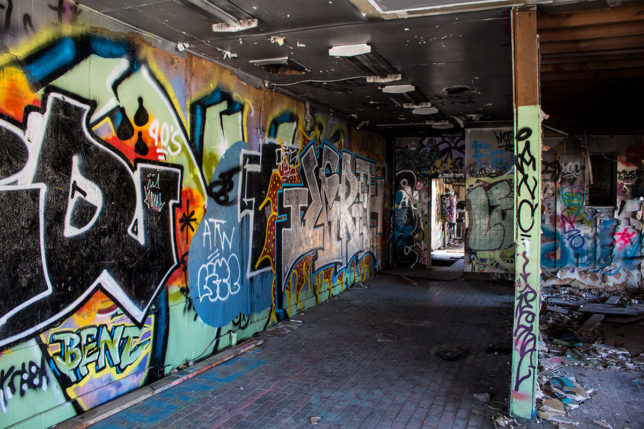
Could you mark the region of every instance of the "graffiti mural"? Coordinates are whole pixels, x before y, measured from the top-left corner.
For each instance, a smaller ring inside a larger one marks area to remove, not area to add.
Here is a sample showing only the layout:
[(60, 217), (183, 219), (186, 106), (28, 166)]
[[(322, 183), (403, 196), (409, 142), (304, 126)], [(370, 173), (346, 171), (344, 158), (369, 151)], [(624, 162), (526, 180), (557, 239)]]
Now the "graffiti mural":
[[(641, 180), (642, 170), (627, 154), (637, 153), (627, 139), (602, 142), (602, 146), (615, 148), (617, 156), (600, 153), (595, 157), (605, 169), (615, 175), (616, 187), (611, 195), (610, 186), (605, 185), (606, 201), (612, 205), (596, 207), (589, 205), (590, 180), (604, 180), (608, 184), (612, 181), (598, 174), (603, 169), (588, 164), (589, 157), (581, 149), (577, 152), (563, 153), (563, 146), (545, 153), (542, 174), (543, 205), (542, 222), (541, 265), (549, 274), (548, 283), (562, 283), (576, 281), (585, 287), (610, 288), (621, 288), (638, 285), (641, 281), (640, 269), (641, 263), (641, 208), (639, 184)], [(615, 161), (614, 168), (607, 164)], [(599, 139), (609, 139), (609, 137), (595, 137)]]
[(464, 173), (465, 140), (461, 137), (442, 136), (440, 137), (423, 137), (422, 139), (402, 138), (397, 139), (395, 145), (395, 165), (396, 171), (411, 170), (420, 176), (446, 178), (463, 177)]
[(464, 243), (465, 251), (465, 271), (505, 277), (511, 276), (514, 271), (514, 191), (513, 187), (512, 146), (508, 147), (508, 139), (513, 142), (513, 133), (510, 128), (468, 130), (466, 137), (467, 154), (466, 201), (467, 226)]
[(0, 426), (47, 427), (160, 378), (178, 366), (207, 357), (231, 344), (231, 332), (241, 341), (283, 317), (323, 301), (354, 284), (370, 279), (382, 266), (388, 228), (385, 141), (377, 134), (356, 130), (320, 109), (306, 122), (307, 108), (296, 100), (247, 85), (228, 70), (199, 58), (181, 58), (119, 33), (130, 30), (111, 23), (107, 31), (88, 27), (98, 17), (64, 0), (52, 6), (38, 0), (28, 9), (5, 8), (1, 36), (10, 53), (0, 58), (0, 153), (0, 207), (5, 223), (0, 239), (3, 252), (0, 273)]
[(410, 170), (404, 170), (396, 172), (393, 214), (393, 262), (397, 267), (412, 268), (419, 262), (423, 263), (426, 253), (426, 242), (421, 209), (428, 207), (427, 193), (421, 193), (417, 186), (416, 174)]

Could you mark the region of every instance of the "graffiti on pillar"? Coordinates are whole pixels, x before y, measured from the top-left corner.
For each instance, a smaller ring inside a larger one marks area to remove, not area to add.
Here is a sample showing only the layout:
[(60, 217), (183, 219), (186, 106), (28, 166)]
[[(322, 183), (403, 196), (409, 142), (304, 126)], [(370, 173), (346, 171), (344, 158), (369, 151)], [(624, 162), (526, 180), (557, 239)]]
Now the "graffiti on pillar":
[(511, 381), (512, 406), (514, 414), (526, 416), (535, 415), (535, 405), (538, 339), (539, 325), (538, 316), (539, 306), (540, 258), (541, 168), (541, 153), (540, 110), (538, 106), (519, 106), (514, 115), (518, 118), (515, 145), (515, 191), (517, 196), (515, 213), (517, 237), (516, 250), (514, 323), (513, 328), (513, 351)]
[(485, 273), (494, 276), (509, 277), (514, 271), (514, 239), (513, 235), (514, 203), (512, 163), (513, 155), (511, 144), (515, 137), (512, 128), (501, 128), (497, 129), (469, 129), (466, 134), (467, 155), (466, 160), (466, 230), (464, 239), (465, 261), (464, 271), (470, 272)]

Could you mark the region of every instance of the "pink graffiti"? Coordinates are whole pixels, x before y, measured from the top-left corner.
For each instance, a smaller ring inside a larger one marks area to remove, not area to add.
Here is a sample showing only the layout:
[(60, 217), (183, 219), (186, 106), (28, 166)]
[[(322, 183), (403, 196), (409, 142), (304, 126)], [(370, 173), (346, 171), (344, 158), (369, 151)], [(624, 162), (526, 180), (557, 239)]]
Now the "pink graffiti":
[(615, 233), (615, 241), (618, 246), (618, 250), (622, 250), (631, 244), (632, 239), (636, 236), (636, 232), (629, 232), (625, 229)]

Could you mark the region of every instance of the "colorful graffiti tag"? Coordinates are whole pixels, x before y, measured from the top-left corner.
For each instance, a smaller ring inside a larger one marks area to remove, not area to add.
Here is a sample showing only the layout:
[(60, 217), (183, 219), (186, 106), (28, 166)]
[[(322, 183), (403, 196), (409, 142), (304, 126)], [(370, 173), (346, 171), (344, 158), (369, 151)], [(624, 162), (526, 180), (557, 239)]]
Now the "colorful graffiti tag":
[(465, 272), (486, 273), (496, 276), (511, 276), (514, 271), (514, 197), (512, 165), (512, 147), (508, 145), (508, 139), (512, 140), (514, 135), (511, 129), (502, 128), (498, 129), (480, 129), (468, 130), (466, 134), (467, 159), (466, 184), (466, 197), (467, 229), (464, 242), (465, 252)]
[(76, 13), (64, 2), (52, 25), (35, 15), (27, 27), (48, 35), (31, 39), (31, 31), (18, 31), (22, 43), (0, 62), (0, 151), (4, 155), (0, 171), (0, 207), (7, 226), (0, 235), (3, 250), (0, 276), (0, 404), (3, 426), (18, 423), (46, 427), (159, 378), (180, 364), (205, 357), (231, 344), (230, 331), (247, 338), (277, 319), (324, 300), (348, 286), (369, 279), (380, 267), (386, 226), (384, 138), (355, 129), (315, 111), (313, 128), (304, 129), (305, 105), (278, 94), (270, 94), (242, 83), (229, 71), (200, 59), (178, 58), (143, 43), (93, 30), (90, 35), (82, 22), (91, 12)]

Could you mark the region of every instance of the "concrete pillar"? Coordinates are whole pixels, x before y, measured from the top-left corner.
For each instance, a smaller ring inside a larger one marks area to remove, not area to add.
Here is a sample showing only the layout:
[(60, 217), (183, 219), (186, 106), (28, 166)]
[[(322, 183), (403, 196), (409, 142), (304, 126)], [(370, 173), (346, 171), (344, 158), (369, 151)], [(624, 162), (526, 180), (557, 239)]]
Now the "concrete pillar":
[(539, 100), (539, 69), (537, 25), (537, 14), (535, 9), (514, 8), (512, 14), (512, 32), (514, 100), (515, 166), (514, 184), (515, 190), (515, 221), (514, 234), (516, 243), (515, 262), (515, 294), (510, 411), (511, 416), (526, 419), (534, 419), (536, 415), (536, 397), (538, 358), (540, 291), (540, 246), (541, 202), (541, 112)]

